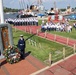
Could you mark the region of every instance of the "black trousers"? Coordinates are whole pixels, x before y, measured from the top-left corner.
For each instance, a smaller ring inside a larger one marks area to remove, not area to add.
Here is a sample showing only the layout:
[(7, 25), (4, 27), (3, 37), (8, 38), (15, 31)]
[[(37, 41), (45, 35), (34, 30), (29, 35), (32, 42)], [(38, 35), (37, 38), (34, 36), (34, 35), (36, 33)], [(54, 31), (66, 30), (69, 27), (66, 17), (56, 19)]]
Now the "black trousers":
[(22, 49), (21, 52), (21, 58), (23, 59), (25, 56), (25, 49)]

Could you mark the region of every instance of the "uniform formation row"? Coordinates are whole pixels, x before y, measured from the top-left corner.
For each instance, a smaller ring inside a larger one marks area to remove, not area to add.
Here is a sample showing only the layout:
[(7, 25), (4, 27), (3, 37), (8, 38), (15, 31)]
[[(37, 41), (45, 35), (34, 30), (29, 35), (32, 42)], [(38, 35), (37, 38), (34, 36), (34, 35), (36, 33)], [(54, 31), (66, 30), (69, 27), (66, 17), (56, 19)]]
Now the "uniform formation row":
[(13, 19), (9, 18), (4, 21), (7, 23), (15, 25), (14, 26), (27, 25), (34, 25), (38, 26), (38, 19), (36, 17), (32, 17), (30, 18), (21, 18)]

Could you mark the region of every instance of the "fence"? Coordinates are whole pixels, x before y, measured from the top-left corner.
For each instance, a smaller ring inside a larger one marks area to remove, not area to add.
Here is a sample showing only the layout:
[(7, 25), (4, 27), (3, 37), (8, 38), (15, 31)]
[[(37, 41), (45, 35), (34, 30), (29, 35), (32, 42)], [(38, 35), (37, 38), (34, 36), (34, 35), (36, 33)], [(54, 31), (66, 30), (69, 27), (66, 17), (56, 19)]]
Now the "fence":
[(72, 54), (75, 54), (76, 52), (76, 44), (74, 44), (73, 48), (65, 47), (64, 46), (62, 50), (58, 50), (53, 53), (49, 53), (49, 63), (51, 66), (51, 64), (56, 62), (60, 60), (60, 59), (64, 59), (68, 56)]
[(68, 38), (54, 34), (48, 33), (46, 30), (44, 33), (40, 32), (40, 30), (39, 29), (35, 29), (31, 27), (27, 27), (29, 28), (25, 28), (25, 31), (30, 33), (35, 34), (44, 38), (46, 38), (50, 40), (64, 44), (68, 45), (72, 47), (73, 47), (74, 44), (76, 44), (76, 40), (75, 39), (71, 39), (67, 37)]
[[(45, 60), (45, 64), (48, 64), (46, 65), (50, 64), (51, 66), (51, 64), (56, 62), (62, 59), (64, 59), (72, 54), (75, 54), (76, 52), (76, 44), (74, 44), (73, 47), (67, 47), (67, 46), (62, 48), (62, 49), (54, 51), (49, 53), (49, 58), (46, 62)], [(39, 48), (41, 50), (46, 48), (43, 48), (43, 45), (39, 42), (37, 41), (33, 38), (32, 38), (28, 40), (28, 43), (32, 46)]]
[(36, 47), (40, 49), (44, 49), (43, 48), (40, 42), (38, 42), (33, 39), (28, 39), (28, 44), (32, 46)]

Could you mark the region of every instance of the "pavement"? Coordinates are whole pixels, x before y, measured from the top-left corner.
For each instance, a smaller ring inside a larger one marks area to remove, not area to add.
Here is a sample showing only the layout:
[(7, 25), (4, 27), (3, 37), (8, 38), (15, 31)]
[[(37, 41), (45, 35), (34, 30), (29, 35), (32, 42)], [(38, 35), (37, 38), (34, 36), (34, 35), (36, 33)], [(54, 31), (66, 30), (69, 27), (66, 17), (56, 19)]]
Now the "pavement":
[(29, 56), (27, 52), (26, 55), (27, 55), (24, 60), (19, 61), (18, 63), (12, 64), (7, 63), (5, 59), (1, 60), (0, 74), (1, 75), (30, 75), (32, 73), (37, 71), (46, 67), (45, 64), (40, 61), (31, 55), (29, 53)]
[(37, 75), (76, 75), (76, 54), (73, 55), (69, 58), (65, 60), (61, 61), (63, 62), (58, 63), (55, 65), (49, 68), (48, 69), (36, 74)]

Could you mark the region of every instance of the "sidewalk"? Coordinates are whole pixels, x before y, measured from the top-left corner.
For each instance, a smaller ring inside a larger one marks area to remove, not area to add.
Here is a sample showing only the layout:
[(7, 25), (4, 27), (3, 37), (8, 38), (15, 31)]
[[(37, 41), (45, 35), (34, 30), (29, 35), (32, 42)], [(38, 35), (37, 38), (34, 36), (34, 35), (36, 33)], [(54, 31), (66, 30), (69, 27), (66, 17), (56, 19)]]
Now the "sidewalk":
[(0, 75), (30, 75), (30, 74), (39, 70), (46, 67), (43, 63), (31, 55), (28, 55), (25, 59), (18, 62), (19, 63), (11, 64), (8, 63), (4, 60), (2, 60), (2, 64), (0, 70)]
[(44, 71), (40, 73), (36, 74), (37, 75), (76, 75), (76, 54), (66, 60), (63, 61), (55, 65)]

